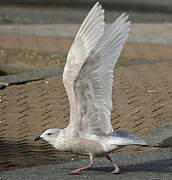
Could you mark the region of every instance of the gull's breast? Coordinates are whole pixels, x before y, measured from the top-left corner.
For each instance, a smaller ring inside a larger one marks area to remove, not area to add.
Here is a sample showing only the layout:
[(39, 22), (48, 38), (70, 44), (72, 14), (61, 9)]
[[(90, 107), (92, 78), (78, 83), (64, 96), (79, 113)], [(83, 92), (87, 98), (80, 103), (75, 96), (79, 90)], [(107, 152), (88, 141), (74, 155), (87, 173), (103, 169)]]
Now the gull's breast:
[(82, 155), (86, 155), (91, 154), (97, 156), (95, 155), (100, 155), (105, 153), (103, 146), (98, 142), (95, 142), (97, 141), (81, 138), (72, 143), (71, 148), (73, 153), (79, 154)]

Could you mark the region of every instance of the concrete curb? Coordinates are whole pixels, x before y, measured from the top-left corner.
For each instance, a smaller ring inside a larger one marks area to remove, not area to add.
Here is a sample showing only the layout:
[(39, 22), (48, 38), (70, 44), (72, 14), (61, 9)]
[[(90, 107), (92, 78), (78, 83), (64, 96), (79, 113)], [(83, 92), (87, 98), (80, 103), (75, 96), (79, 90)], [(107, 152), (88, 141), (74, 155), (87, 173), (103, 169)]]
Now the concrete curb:
[[(1, 25), (0, 30), (0, 34), (1, 40), (0, 45), (1, 47), (6, 46), (12, 46), (9, 44), (14, 44), (17, 38), (23, 37), (28, 38), (24, 41), (23, 42), (20, 38), (20, 43), (23, 47), (28, 40), (29, 41), (34, 40), (34, 38), (43, 37), (47, 40), (49, 38), (57, 38), (54, 43), (58, 41), (59, 41), (60, 46), (64, 47), (63, 43), (64, 45), (65, 40), (73, 40), (80, 26), (80, 24), (55, 24), (51, 25)], [(172, 27), (172, 23), (156, 23), (152, 24), (148, 23), (140, 23), (134, 24), (135, 23), (131, 24), (131, 28), (129, 37), (128, 42), (135, 42), (144, 43), (157, 44), (168, 45), (172, 45), (172, 33), (171, 31)], [(7, 42), (3, 41), (8, 38), (8, 37), (12, 39)], [(111, 24), (107, 24), (107, 28), (109, 25)], [(58, 45), (59, 46), (57, 43), (56, 46)]]
[(58, 75), (62, 75), (63, 70), (61, 69), (53, 68), (55, 69), (49, 69), (37, 70), (26, 73), (22, 73), (14, 75), (2, 76), (0, 76), (0, 89), (1, 89), (7, 86), (14, 84), (20, 84), (25, 83), (30, 81), (34, 81), (47, 78), (48, 77), (53, 77)]

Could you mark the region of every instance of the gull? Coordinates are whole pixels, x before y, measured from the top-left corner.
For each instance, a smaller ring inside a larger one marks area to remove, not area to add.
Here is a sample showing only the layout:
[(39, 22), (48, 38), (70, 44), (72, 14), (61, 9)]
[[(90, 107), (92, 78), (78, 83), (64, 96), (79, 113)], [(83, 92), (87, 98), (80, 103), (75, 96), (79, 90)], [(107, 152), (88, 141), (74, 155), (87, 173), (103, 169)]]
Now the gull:
[(129, 28), (130, 22), (127, 15), (123, 14), (116, 19), (108, 28), (105, 28), (104, 15), (104, 11), (99, 3), (97, 2), (90, 11), (83, 22), (76, 36), (68, 54), (63, 74), (63, 82), (68, 96), (70, 107), (70, 121), (68, 126), (64, 129), (56, 128), (47, 129), (43, 134), (35, 139), (36, 140), (42, 139), (46, 141), (59, 151), (66, 151), (81, 155), (87, 155), (91, 159), (89, 164), (72, 171), (71, 174), (78, 174), (82, 171), (91, 167), (96, 157), (105, 157), (109, 160), (113, 167), (112, 173), (119, 173), (119, 167), (115, 164), (113, 162), (110, 156), (111, 152), (125, 146), (134, 145), (146, 146), (146, 142), (141, 138), (133, 134), (123, 131), (114, 131), (111, 122), (112, 100), (113, 69), (118, 59), (129, 34)]

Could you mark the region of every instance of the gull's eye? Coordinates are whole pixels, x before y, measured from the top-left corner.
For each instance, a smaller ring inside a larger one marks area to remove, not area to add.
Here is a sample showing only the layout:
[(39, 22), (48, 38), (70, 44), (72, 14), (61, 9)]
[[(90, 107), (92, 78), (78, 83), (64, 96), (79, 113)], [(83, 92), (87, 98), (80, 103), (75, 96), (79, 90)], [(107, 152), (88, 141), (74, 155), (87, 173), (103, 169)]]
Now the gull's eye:
[(49, 135), (49, 136), (53, 134), (51, 133), (46, 134)]

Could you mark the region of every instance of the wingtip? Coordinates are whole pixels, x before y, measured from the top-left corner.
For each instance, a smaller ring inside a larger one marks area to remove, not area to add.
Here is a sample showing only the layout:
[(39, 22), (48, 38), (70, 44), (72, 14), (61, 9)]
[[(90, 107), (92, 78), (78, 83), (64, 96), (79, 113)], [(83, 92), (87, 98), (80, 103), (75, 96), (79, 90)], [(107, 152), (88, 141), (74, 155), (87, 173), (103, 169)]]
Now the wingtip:
[(129, 18), (129, 14), (128, 14), (124, 12), (125, 13), (122, 13), (119, 17), (120, 19), (125, 21), (126, 23), (126, 21), (129, 22), (127, 21)]
[(100, 3), (97, 1), (94, 5), (93, 7), (95, 7), (98, 6), (96, 7), (100, 6)]
[(95, 7), (97, 7), (104, 12), (104, 8), (103, 10), (102, 5), (100, 2), (96, 2), (94, 6), (93, 5), (93, 9)]

